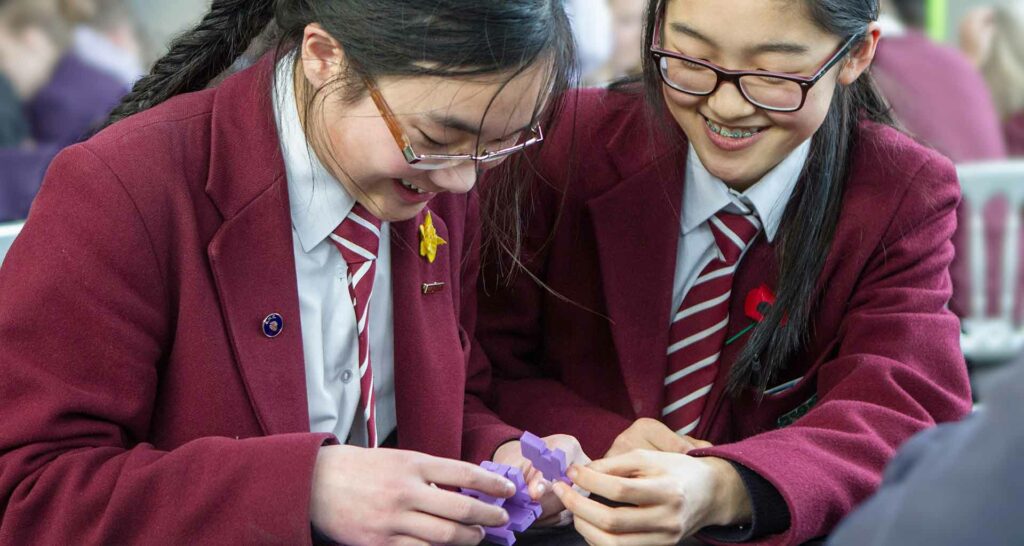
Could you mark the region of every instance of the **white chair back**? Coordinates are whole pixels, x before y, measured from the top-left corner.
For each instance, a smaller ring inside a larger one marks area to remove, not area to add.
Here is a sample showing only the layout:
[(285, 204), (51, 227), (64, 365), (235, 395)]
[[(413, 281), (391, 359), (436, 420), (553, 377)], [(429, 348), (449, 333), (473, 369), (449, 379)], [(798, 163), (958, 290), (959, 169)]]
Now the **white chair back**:
[(22, 222), (10, 223), (0, 224), (0, 262), (1, 264), (7, 252), (17, 236), (20, 232), (24, 223)]
[[(962, 319), (961, 345), (966, 358), (973, 363), (980, 364), (1008, 361), (1024, 351), (1024, 328), (1013, 319), (1017, 294), (1017, 281), (1019, 277), (1021, 213), (1024, 208), (1024, 160), (961, 164), (957, 168), (964, 200), (968, 207), (968, 224), (969, 236), (967, 252), (970, 275), (969, 309)], [(984, 211), (986, 203), (998, 195), (1004, 196), (1008, 204), (1008, 216), (1003, 234), (999, 300), (999, 315), (986, 317), (988, 282), (986, 270), (990, 262), (984, 238), (985, 232)]]

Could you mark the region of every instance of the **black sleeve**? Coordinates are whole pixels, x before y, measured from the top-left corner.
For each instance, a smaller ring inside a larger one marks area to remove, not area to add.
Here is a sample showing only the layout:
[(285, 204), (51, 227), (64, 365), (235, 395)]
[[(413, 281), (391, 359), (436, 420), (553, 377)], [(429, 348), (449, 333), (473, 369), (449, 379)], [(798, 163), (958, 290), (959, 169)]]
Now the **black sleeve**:
[(785, 531), (790, 525), (790, 515), (788, 507), (778, 490), (769, 482), (757, 473), (738, 463), (730, 461), (739, 474), (750, 496), (752, 505), (752, 524), (725, 527), (719, 526), (707, 527), (701, 530), (701, 535), (717, 541), (735, 543), (745, 542)]

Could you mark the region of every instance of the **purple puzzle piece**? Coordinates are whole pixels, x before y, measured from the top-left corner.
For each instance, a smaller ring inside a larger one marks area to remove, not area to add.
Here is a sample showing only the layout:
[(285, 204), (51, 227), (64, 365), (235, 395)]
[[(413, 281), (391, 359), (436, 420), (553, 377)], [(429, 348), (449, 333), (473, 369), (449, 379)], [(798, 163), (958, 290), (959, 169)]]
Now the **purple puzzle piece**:
[(520, 440), (522, 453), (524, 457), (530, 460), (535, 468), (542, 473), (545, 478), (550, 481), (561, 481), (572, 486), (572, 481), (565, 475), (568, 467), (565, 453), (559, 449), (552, 450), (548, 448), (544, 441), (532, 433), (525, 432)]
[(519, 468), (499, 464), (489, 461), (484, 461), (480, 466), (489, 471), (503, 476), (511, 481), (516, 487), (516, 493), (507, 499), (497, 498), (472, 489), (462, 489), (462, 493), (487, 503), (504, 508), (509, 513), (509, 521), (505, 526), (485, 528), (486, 541), (503, 546), (512, 546), (516, 540), (513, 532), (522, 532), (529, 528), (540, 516), (542, 512), (542, 506), (530, 498), (524, 476)]

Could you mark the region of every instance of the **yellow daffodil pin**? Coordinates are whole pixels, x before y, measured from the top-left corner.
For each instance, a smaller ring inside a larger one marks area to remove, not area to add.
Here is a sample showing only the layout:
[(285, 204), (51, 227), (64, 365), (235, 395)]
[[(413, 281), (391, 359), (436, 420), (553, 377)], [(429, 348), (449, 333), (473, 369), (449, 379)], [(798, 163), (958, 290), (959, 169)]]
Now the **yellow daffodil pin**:
[(431, 213), (428, 210), (423, 224), (419, 228), (421, 236), (420, 254), (427, 259), (429, 263), (434, 263), (439, 246), (447, 244), (445, 240), (438, 236), (437, 231), (433, 224)]

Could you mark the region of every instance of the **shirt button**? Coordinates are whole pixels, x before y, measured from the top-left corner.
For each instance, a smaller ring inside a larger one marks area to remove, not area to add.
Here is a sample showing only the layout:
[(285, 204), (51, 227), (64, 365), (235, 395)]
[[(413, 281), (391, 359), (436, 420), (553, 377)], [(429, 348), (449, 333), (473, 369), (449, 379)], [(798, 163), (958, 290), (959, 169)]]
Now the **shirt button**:
[(352, 380), (353, 374), (351, 370), (346, 370), (341, 374), (341, 379), (343, 383), (347, 384)]

